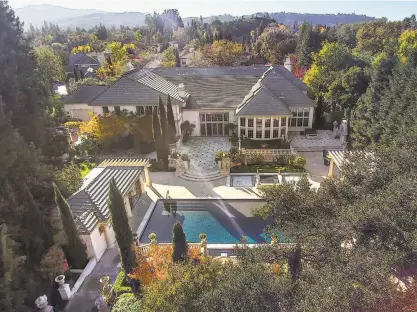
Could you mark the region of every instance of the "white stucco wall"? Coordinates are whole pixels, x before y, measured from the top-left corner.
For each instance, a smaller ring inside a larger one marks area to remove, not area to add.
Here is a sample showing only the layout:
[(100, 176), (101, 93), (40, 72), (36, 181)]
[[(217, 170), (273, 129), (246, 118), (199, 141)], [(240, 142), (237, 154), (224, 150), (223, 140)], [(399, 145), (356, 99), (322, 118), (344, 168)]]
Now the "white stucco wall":
[(196, 126), (194, 130), (192, 135), (195, 136), (200, 136), (200, 132), (199, 115), (199, 111), (197, 110), (183, 110), (183, 122), (187, 121), (188, 120), (191, 124), (195, 124)]
[(93, 108), (87, 104), (83, 103), (78, 103), (80, 104), (64, 104), (64, 111), (68, 113), (72, 118), (77, 118), (82, 120), (83, 121), (87, 121), (90, 119), (89, 114), (89, 112), (93, 112)]
[(89, 258), (93, 257), (98, 261), (99, 261), (107, 248), (107, 245), (106, 236), (104, 232), (100, 234), (99, 229), (99, 225), (97, 225), (95, 229), (89, 234), (91, 235), (81, 235), (81, 238), (85, 244), (87, 248), (87, 254)]

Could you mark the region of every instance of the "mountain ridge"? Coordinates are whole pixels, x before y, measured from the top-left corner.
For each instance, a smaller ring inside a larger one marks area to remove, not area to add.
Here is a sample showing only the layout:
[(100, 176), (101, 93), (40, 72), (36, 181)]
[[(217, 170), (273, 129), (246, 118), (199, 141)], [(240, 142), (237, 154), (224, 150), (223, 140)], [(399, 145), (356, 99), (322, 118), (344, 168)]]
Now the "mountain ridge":
[[(121, 25), (131, 27), (142, 26), (145, 22), (145, 16), (150, 13), (140, 12), (113, 12), (91, 9), (78, 9), (66, 8), (61, 6), (46, 4), (40, 5), (29, 5), (15, 10), (15, 13), (24, 24), (25, 29), (28, 29), (30, 24), (36, 27), (41, 27), (45, 21), (58, 25), (63, 28), (69, 27), (72, 28), (78, 27), (87, 29), (92, 27), (101, 23), (107, 27), (115, 26), (118, 27)], [(268, 14), (278, 22), (291, 26), (295, 23), (301, 23), (304, 21), (310, 21), (313, 25), (317, 24), (334, 25), (341, 23), (354, 23), (376, 19), (365, 15), (347, 14), (323, 14), (283, 12), (268, 13)], [(225, 13), (225, 14), (214, 16), (203, 17), (203, 21), (208, 23), (216, 19), (223, 21), (230, 21), (241, 17)], [(198, 17), (182, 17), (185, 25)], [(252, 15), (260, 15), (265, 13), (259, 12)], [(251, 15), (243, 15), (247, 17)]]

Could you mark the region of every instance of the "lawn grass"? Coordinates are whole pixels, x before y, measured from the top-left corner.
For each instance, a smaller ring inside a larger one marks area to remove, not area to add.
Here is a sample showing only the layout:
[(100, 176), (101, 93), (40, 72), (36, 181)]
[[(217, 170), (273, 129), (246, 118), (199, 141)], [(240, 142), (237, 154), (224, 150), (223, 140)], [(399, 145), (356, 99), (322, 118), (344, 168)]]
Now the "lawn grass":
[(94, 163), (82, 163), (80, 166), (81, 178), (84, 178), (91, 170), (91, 169), (95, 167), (97, 165)]
[(303, 168), (289, 165), (287, 166), (268, 164), (264, 164), (262, 165), (258, 165), (238, 166), (230, 168), (230, 173), (256, 173), (258, 169), (259, 174), (260, 173), (302, 173), (307, 171)]

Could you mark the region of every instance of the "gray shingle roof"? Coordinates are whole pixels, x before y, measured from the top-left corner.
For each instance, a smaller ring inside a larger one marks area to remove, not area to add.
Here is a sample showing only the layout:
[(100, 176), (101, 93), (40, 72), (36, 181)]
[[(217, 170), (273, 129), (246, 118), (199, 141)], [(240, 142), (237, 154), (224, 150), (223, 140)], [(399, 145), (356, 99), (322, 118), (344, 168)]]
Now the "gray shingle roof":
[(87, 104), (96, 96), (102, 92), (107, 89), (108, 85), (81, 85), (78, 90), (74, 93), (66, 97), (63, 102), (67, 104), (74, 104), (87, 103)]
[(109, 185), (110, 180), (114, 178), (117, 187), (123, 196), (127, 193), (138, 179), (147, 161), (136, 159), (115, 159), (113, 160), (107, 160), (98, 166), (99, 174), (92, 179), (84, 188), (75, 193), (68, 199), (78, 230), (84, 233), (90, 233), (100, 221), (106, 221), (111, 216), (107, 206)]
[(186, 91), (192, 96), (199, 108), (236, 108), (241, 104), (244, 96), (250, 93), (253, 86), (257, 83), (260, 78), (264, 78), (265, 86), (278, 97), (285, 96), (285, 103), (288, 107), (295, 106), (301, 106), (305, 107), (314, 106), (314, 102), (302, 93), (308, 89), (306, 85), (291, 73), (283, 66), (266, 67), (266, 66), (241, 66), (237, 67), (222, 67), (200, 68), (162, 68), (154, 69), (153, 72), (176, 84), (184, 83)]
[(178, 87), (160, 77), (145, 70), (137, 72), (130, 73), (123, 76), (105, 90), (90, 101), (90, 105), (147, 105), (158, 104), (158, 96), (160, 96), (164, 102), (165, 102), (169, 93), (172, 99), (172, 104), (183, 104), (187, 100), (179, 97), (178, 91)]
[(97, 67), (100, 65), (98, 61), (91, 57), (83, 53), (79, 53), (77, 54), (73, 54), (69, 55), (68, 62), (66, 69), (67, 72), (72, 73), (74, 70), (74, 66), (77, 65), (81, 65), (81, 67), (85, 67), (86, 68), (90, 66), (88, 65), (93, 65), (93, 67)]
[(251, 92), (242, 104), (235, 115), (242, 116), (242, 115), (251, 116), (258, 116), (273, 115), (288, 116), (292, 116), (291, 112), (288, 108), (283, 99), (276, 97), (269, 89), (259, 83), (257, 88)]

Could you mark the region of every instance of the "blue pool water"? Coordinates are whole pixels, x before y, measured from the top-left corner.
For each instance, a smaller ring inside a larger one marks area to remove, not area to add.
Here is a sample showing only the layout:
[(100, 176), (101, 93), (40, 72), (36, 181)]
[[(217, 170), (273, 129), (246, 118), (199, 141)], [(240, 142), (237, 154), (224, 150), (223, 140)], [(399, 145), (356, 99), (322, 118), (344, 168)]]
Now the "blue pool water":
[(141, 243), (149, 243), (148, 235), (153, 232), (157, 234), (157, 241), (161, 243), (168, 243), (172, 241), (172, 227), (177, 221), (182, 224), (187, 240), (191, 243), (196, 243), (200, 242), (199, 233), (207, 233), (207, 242), (213, 244), (233, 244), (241, 241), (242, 236), (246, 236), (249, 243), (263, 243), (271, 241), (263, 232), (263, 231), (268, 222), (258, 218), (253, 217), (248, 211), (263, 204), (258, 201), (253, 201), (253, 206), (250, 200), (229, 202), (225, 200), (212, 200), (197, 199), (193, 200), (162, 200), (158, 201), (149, 221), (145, 228), (140, 240)]

